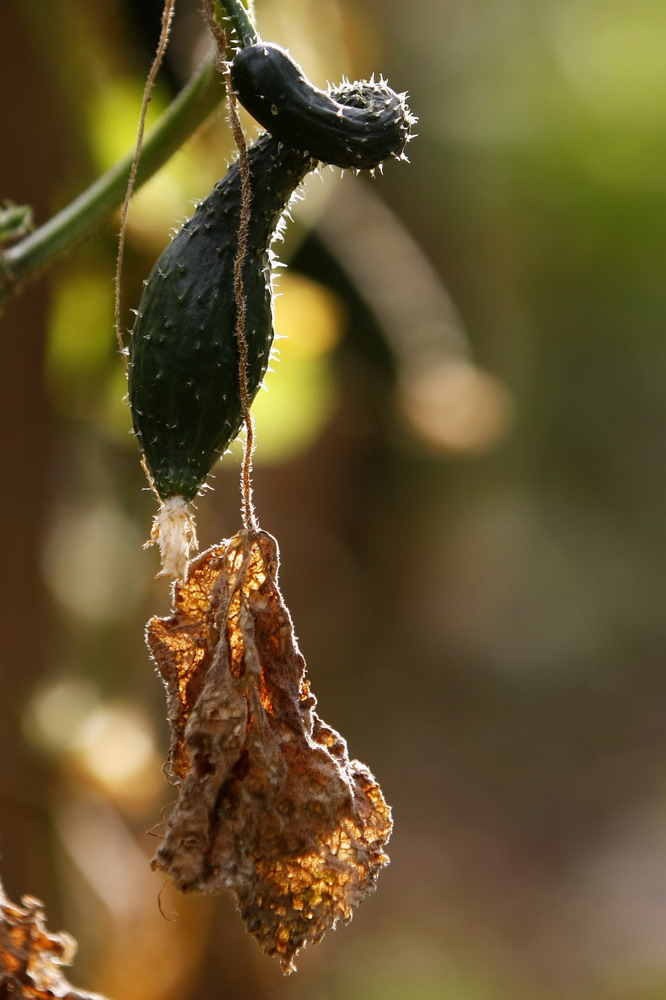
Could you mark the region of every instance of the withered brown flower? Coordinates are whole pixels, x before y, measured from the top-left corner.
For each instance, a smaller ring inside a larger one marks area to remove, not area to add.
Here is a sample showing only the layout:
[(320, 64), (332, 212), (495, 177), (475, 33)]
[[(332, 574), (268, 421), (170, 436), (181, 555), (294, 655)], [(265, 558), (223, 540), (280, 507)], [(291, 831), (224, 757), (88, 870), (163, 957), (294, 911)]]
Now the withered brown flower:
[(70, 965), (76, 950), (76, 943), (72, 937), (64, 932), (57, 933), (47, 933), (42, 902), (30, 896), (23, 896), (20, 906), (7, 900), (0, 883), (0, 997), (12, 997), (18, 1000), (51, 1000), (56, 997), (62, 1000), (104, 1000), (99, 995), (80, 992), (70, 985), (62, 972), (62, 967)]
[(216, 891), (227, 887), (234, 894), (247, 927), (269, 954), (278, 956), (285, 972), (294, 971), (293, 956), (308, 942), (317, 942), (338, 920), (349, 921), (353, 909), (374, 886), (379, 870), (389, 861), (383, 850), (391, 831), (390, 811), (372, 774), (362, 763), (349, 759), (345, 741), (317, 716), (289, 613), (278, 587), (278, 550), (276, 541), (266, 532), (244, 530), (192, 560), (185, 580), (174, 586), (174, 616), (148, 622), (147, 641), (166, 686), (171, 730), (170, 768), (179, 791), (153, 866), (168, 872), (179, 890)]

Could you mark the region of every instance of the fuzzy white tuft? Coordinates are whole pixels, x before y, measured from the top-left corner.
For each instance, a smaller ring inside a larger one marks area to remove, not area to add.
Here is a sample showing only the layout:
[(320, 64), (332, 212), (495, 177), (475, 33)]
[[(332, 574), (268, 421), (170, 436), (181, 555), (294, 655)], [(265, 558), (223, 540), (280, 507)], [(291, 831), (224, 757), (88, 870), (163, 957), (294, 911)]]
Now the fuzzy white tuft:
[(161, 569), (158, 575), (177, 580), (184, 579), (191, 549), (198, 549), (195, 519), (190, 505), (183, 497), (175, 496), (169, 498), (162, 503), (154, 519), (151, 532), (151, 538), (147, 546), (155, 544), (159, 546), (161, 561)]

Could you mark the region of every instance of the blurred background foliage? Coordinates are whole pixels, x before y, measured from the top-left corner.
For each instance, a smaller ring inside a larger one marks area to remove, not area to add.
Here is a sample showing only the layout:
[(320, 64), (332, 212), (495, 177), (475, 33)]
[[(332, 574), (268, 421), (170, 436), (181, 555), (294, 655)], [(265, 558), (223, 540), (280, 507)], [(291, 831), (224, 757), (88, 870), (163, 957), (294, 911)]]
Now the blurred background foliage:
[[(0, 844), (3, 880), (11, 898), (28, 892), (45, 899), (52, 929), (67, 927), (81, 943), (73, 981), (121, 1000), (187, 1000), (204, 995), (246, 1000), (656, 1000), (666, 993), (666, 587), (666, 60), (666, 7), (661, 0), (427, 0), (407, 6), (394, 0), (256, 0), (261, 35), (288, 46), (316, 83), (383, 72), (420, 118), (408, 165), (391, 162), (376, 182), (324, 172), (311, 180), (278, 254), (291, 268), (280, 276), (277, 321), (281, 357), (257, 402), (256, 498), (260, 520), (282, 545), (282, 580), (323, 715), (377, 775), (395, 812), (391, 865), (352, 923), (301, 957), (299, 974), (286, 981), (245, 933), (228, 899), (180, 898), (148, 870), (152, 828), (171, 795), (161, 772), (167, 740), (163, 694), (143, 646), (143, 622), (170, 604), (153, 550), (142, 550), (154, 509), (138, 463), (112, 327), (112, 287), (117, 219), (9, 304), (2, 326), (2, 608), (0, 727)], [(0, 6), (0, 197), (31, 204), (40, 223), (132, 146), (143, 84), (159, 31), (159, 1), (7, 0)], [(233, 152), (222, 111), (137, 195), (130, 214), (123, 311), (129, 328), (141, 285), (170, 232), (223, 172)], [(165, 106), (209, 48), (195, 0), (179, 0), (172, 44), (150, 114)], [(209, 546), (239, 527), (238, 449), (215, 469), (214, 491), (199, 504), (200, 541)]]

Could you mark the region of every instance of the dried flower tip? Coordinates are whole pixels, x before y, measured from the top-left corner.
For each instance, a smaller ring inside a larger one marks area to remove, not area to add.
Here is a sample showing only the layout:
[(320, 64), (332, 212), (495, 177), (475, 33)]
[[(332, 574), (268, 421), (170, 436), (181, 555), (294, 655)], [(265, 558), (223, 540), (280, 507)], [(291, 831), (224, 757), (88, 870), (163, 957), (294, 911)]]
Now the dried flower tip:
[(158, 576), (177, 580), (184, 579), (191, 549), (198, 549), (195, 518), (190, 505), (180, 495), (169, 498), (162, 503), (154, 519), (151, 532), (151, 537), (146, 547), (156, 544), (160, 547), (161, 569)]

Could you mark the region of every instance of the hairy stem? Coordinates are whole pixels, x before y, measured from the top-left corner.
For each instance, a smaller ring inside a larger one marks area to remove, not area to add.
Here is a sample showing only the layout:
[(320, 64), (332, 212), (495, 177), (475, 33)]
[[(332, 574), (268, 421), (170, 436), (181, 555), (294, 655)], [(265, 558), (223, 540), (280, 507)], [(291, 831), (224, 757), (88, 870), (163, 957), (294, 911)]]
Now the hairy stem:
[(218, 4), (223, 9), (225, 18), (235, 33), (240, 43), (244, 46), (255, 44), (259, 39), (251, 17), (251, 10), (240, 0), (218, 0)]
[(117, 340), (124, 367), (127, 373), (127, 357), (124, 349), (121, 322), (121, 283), (129, 205), (136, 184), (138, 168), (142, 150), (148, 108), (154, 84), (167, 48), (174, 12), (176, 0), (165, 0), (162, 17), (162, 27), (156, 52), (146, 80), (141, 108), (139, 125), (134, 153), (130, 168), (127, 187), (120, 212), (120, 227), (114, 286), (114, 323)]
[[(121, 205), (126, 191), (133, 155), (133, 150), (58, 213), (20, 242), (5, 251), (0, 258), (0, 303), (20, 285), (35, 277), (40, 271), (97, 229), (113, 211)], [(150, 178), (180, 147), (219, 104), (225, 93), (224, 84), (217, 70), (217, 56), (211, 56), (180, 93), (146, 136), (138, 166), (136, 182), (137, 187)]]
[[(130, 152), (126, 156), (63, 209), (40, 227), (0, 255), (0, 306), (18, 287), (32, 279), (59, 257), (94, 232), (122, 203), (126, 192), (134, 154)], [(136, 188), (148, 180), (185, 142), (219, 104), (225, 93), (224, 83), (217, 69), (217, 53), (210, 56), (149, 132), (144, 140), (136, 174)], [(248, 11), (241, 0), (218, 0), (225, 12), (227, 21), (244, 45), (253, 43), (257, 36)]]
[(238, 150), (238, 159), (241, 189), (241, 203), (239, 216), (238, 241), (234, 262), (234, 287), (237, 316), (235, 334), (238, 347), (239, 363), (239, 385), (243, 419), (246, 432), (241, 478), (242, 516), (245, 529), (249, 532), (257, 532), (259, 528), (253, 505), (252, 470), (254, 439), (254, 425), (250, 410), (251, 400), (248, 388), (248, 346), (245, 334), (246, 318), (246, 303), (243, 274), (247, 255), (252, 196), (247, 145), (238, 114), (236, 99), (229, 74), (227, 76), (227, 87), (229, 95), (229, 116), (233, 134)]

